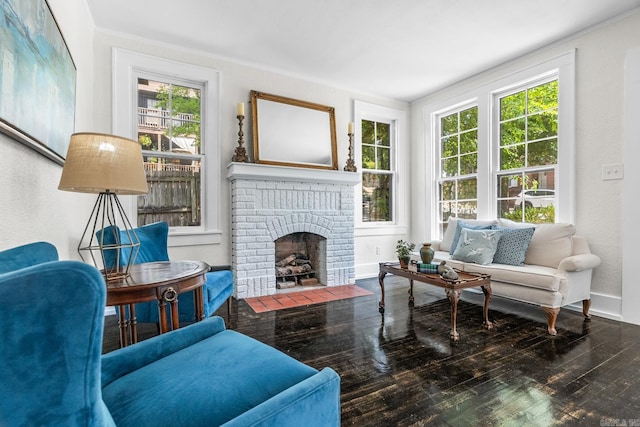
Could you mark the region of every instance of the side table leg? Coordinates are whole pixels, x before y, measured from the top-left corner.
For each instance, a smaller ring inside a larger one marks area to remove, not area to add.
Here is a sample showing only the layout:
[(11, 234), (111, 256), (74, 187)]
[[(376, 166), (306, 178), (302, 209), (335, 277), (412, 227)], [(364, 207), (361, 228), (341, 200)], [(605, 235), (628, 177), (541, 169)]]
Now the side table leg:
[(179, 328), (179, 320), (178, 303), (178, 299), (177, 297), (172, 301), (171, 302), (172, 324), (172, 330), (180, 329)]
[(158, 301), (159, 305), (160, 315), (161, 329), (161, 333), (165, 333), (169, 331), (169, 328), (166, 310), (166, 306), (167, 302), (171, 302), (172, 314), (172, 324), (175, 329), (179, 328), (178, 319), (178, 311), (177, 300), (178, 294), (173, 287), (169, 287), (162, 292), (161, 296)]
[(384, 314), (385, 308), (385, 298), (384, 283), (384, 279), (387, 273), (383, 271), (380, 271), (379, 274), (378, 279), (379, 277), (379, 283), (381, 291), (381, 299), (379, 302), (379, 312), (380, 314)]
[(454, 341), (459, 340), (459, 335), (456, 329), (457, 319), (457, 305), (459, 300), (460, 294), (460, 290), (455, 290), (445, 289), (448, 298), (451, 304), (451, 327), (450, 338)]
[(167, 313), (166, 306), (166, 301), (162, 298), (158, 300), (159, 313), (160, 329), (160, 333), (162, 334), (168, 332), (169, 328), (168, 327)]
[(135, 304), (130, 304), (129, 307), (130, 312), (129, 321), (129, 325), (131, 333), (131, 343), (134, 344), (138, 342), (137, 329), (137, 320), (135, 308)]
[(120, 344), (121, 348), (128, 346), (128, 322), (126, 313), (127, 307), (126, 305), (119, 305), (119, 317), (118, 321)]
[(204, 320), (205, 316), (204, 307), (203, 288), (202, 286), (194, 289), (194, 305), (195, 321), (199, 321)]
[(492, 329), (493, 325), (489, 318), (489, 304), (491, 299), (492, 293), (491, 284), (486, 285), (481, 287), (484, 294), (483, 320), (483, 326), (487, 329)]

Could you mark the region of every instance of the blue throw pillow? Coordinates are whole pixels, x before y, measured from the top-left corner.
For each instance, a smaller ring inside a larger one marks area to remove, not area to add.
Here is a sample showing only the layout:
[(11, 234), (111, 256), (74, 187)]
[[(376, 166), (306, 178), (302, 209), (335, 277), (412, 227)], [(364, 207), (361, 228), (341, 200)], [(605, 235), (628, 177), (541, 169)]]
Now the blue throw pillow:
[(502, 233), (493, 261), (495, 263), (518, 266), (524, 265), (525, 256), (532, 237), (536, 228), (523, 228), (513, 229), (496, 227)]
[(487, 265), (492, 263), (501, 235), (501, 231), (492, 229), (482, 230), (462, 229), (457, 246), (451, 258), (457, 260), (484, 265)]
[(457, 225), (454, 237), (452, 241), (449, 253), (451, 255), (453, 254), (457, 246), (460, 236), (461, 230), (464, 229), (480, 230), (491, 229), (495, 228), (495, 225), (473, 225), (465, 223), (461, 221), (457, 221)]

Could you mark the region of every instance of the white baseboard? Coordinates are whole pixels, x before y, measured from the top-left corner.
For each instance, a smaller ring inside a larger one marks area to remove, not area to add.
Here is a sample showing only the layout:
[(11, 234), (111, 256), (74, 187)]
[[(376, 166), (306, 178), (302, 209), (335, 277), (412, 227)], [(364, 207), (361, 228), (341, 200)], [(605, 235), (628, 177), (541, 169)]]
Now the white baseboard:
[(376, 263), (360, 264), (356, 265), (356, 279), (365, 279), (375, 277), (377, 277), (379, 273), (379, 262), (374, 262)]
[[(621, 297), (591, 292), (591, 303), (590, 314), (612, 320), (623, 321), (621, 313), (622, 303)], [(580, 311), (582, 311), (582, 303), (571, 304), (571, 307), (575, 306)]]

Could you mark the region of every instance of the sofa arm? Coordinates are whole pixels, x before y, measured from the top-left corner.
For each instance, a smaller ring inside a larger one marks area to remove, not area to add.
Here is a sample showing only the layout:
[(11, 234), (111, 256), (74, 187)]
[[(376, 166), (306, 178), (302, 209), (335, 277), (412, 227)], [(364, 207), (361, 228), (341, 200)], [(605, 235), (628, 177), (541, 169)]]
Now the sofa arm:
[(434, 240), (429, 243), (431, 243), (431, 247), (434, 251), (438, 251), (442, 250), (440, 248), (441, 240)]
[(562, 260), (558, 266), (558, 270), (569, 272), (576, 272), (588, 270), (598, 267), (601, 263), (601, 259), (597, 255), (589, 253), (584, 254), (574, 255)]
[(197, 323), (145, 340), (136, 344), (102, 355), (102, 388), (119, 378), (140, 368), (181, 350), (225, 330), (224, 320), (220, 317), (214, 316)]

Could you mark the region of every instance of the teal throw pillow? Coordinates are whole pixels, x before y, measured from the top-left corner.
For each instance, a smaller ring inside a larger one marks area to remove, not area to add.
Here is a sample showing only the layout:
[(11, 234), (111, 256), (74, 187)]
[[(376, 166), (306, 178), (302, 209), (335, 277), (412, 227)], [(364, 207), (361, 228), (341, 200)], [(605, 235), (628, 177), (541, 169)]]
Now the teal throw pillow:
[(478, 230), (491, 229), (495, 228), (495, 225), (473, 225), (465, 223), (461, 221), (457, 221), (457, 225), (454, 237), (452, 241), (450, 250), (448, 254), (452, 255), (457, 247), (458, 242), (460, 237), (461, 230), (466, 229)]
[(451, 258), (457, 260), (484, 265), (487, 265), (492, 263), (501, 235), (501, 231), (492, 229), (481, 230), (463, 229), (462, 228), (457, 246)]
[(502, 232), (493, 261), (495, 263), (518, 266), (524, 265), (525, 256), (532, 237), (535, 231), (534, 227), (513, 229), (509, 228), (503, 228), (497, 227), (496, 229)]

